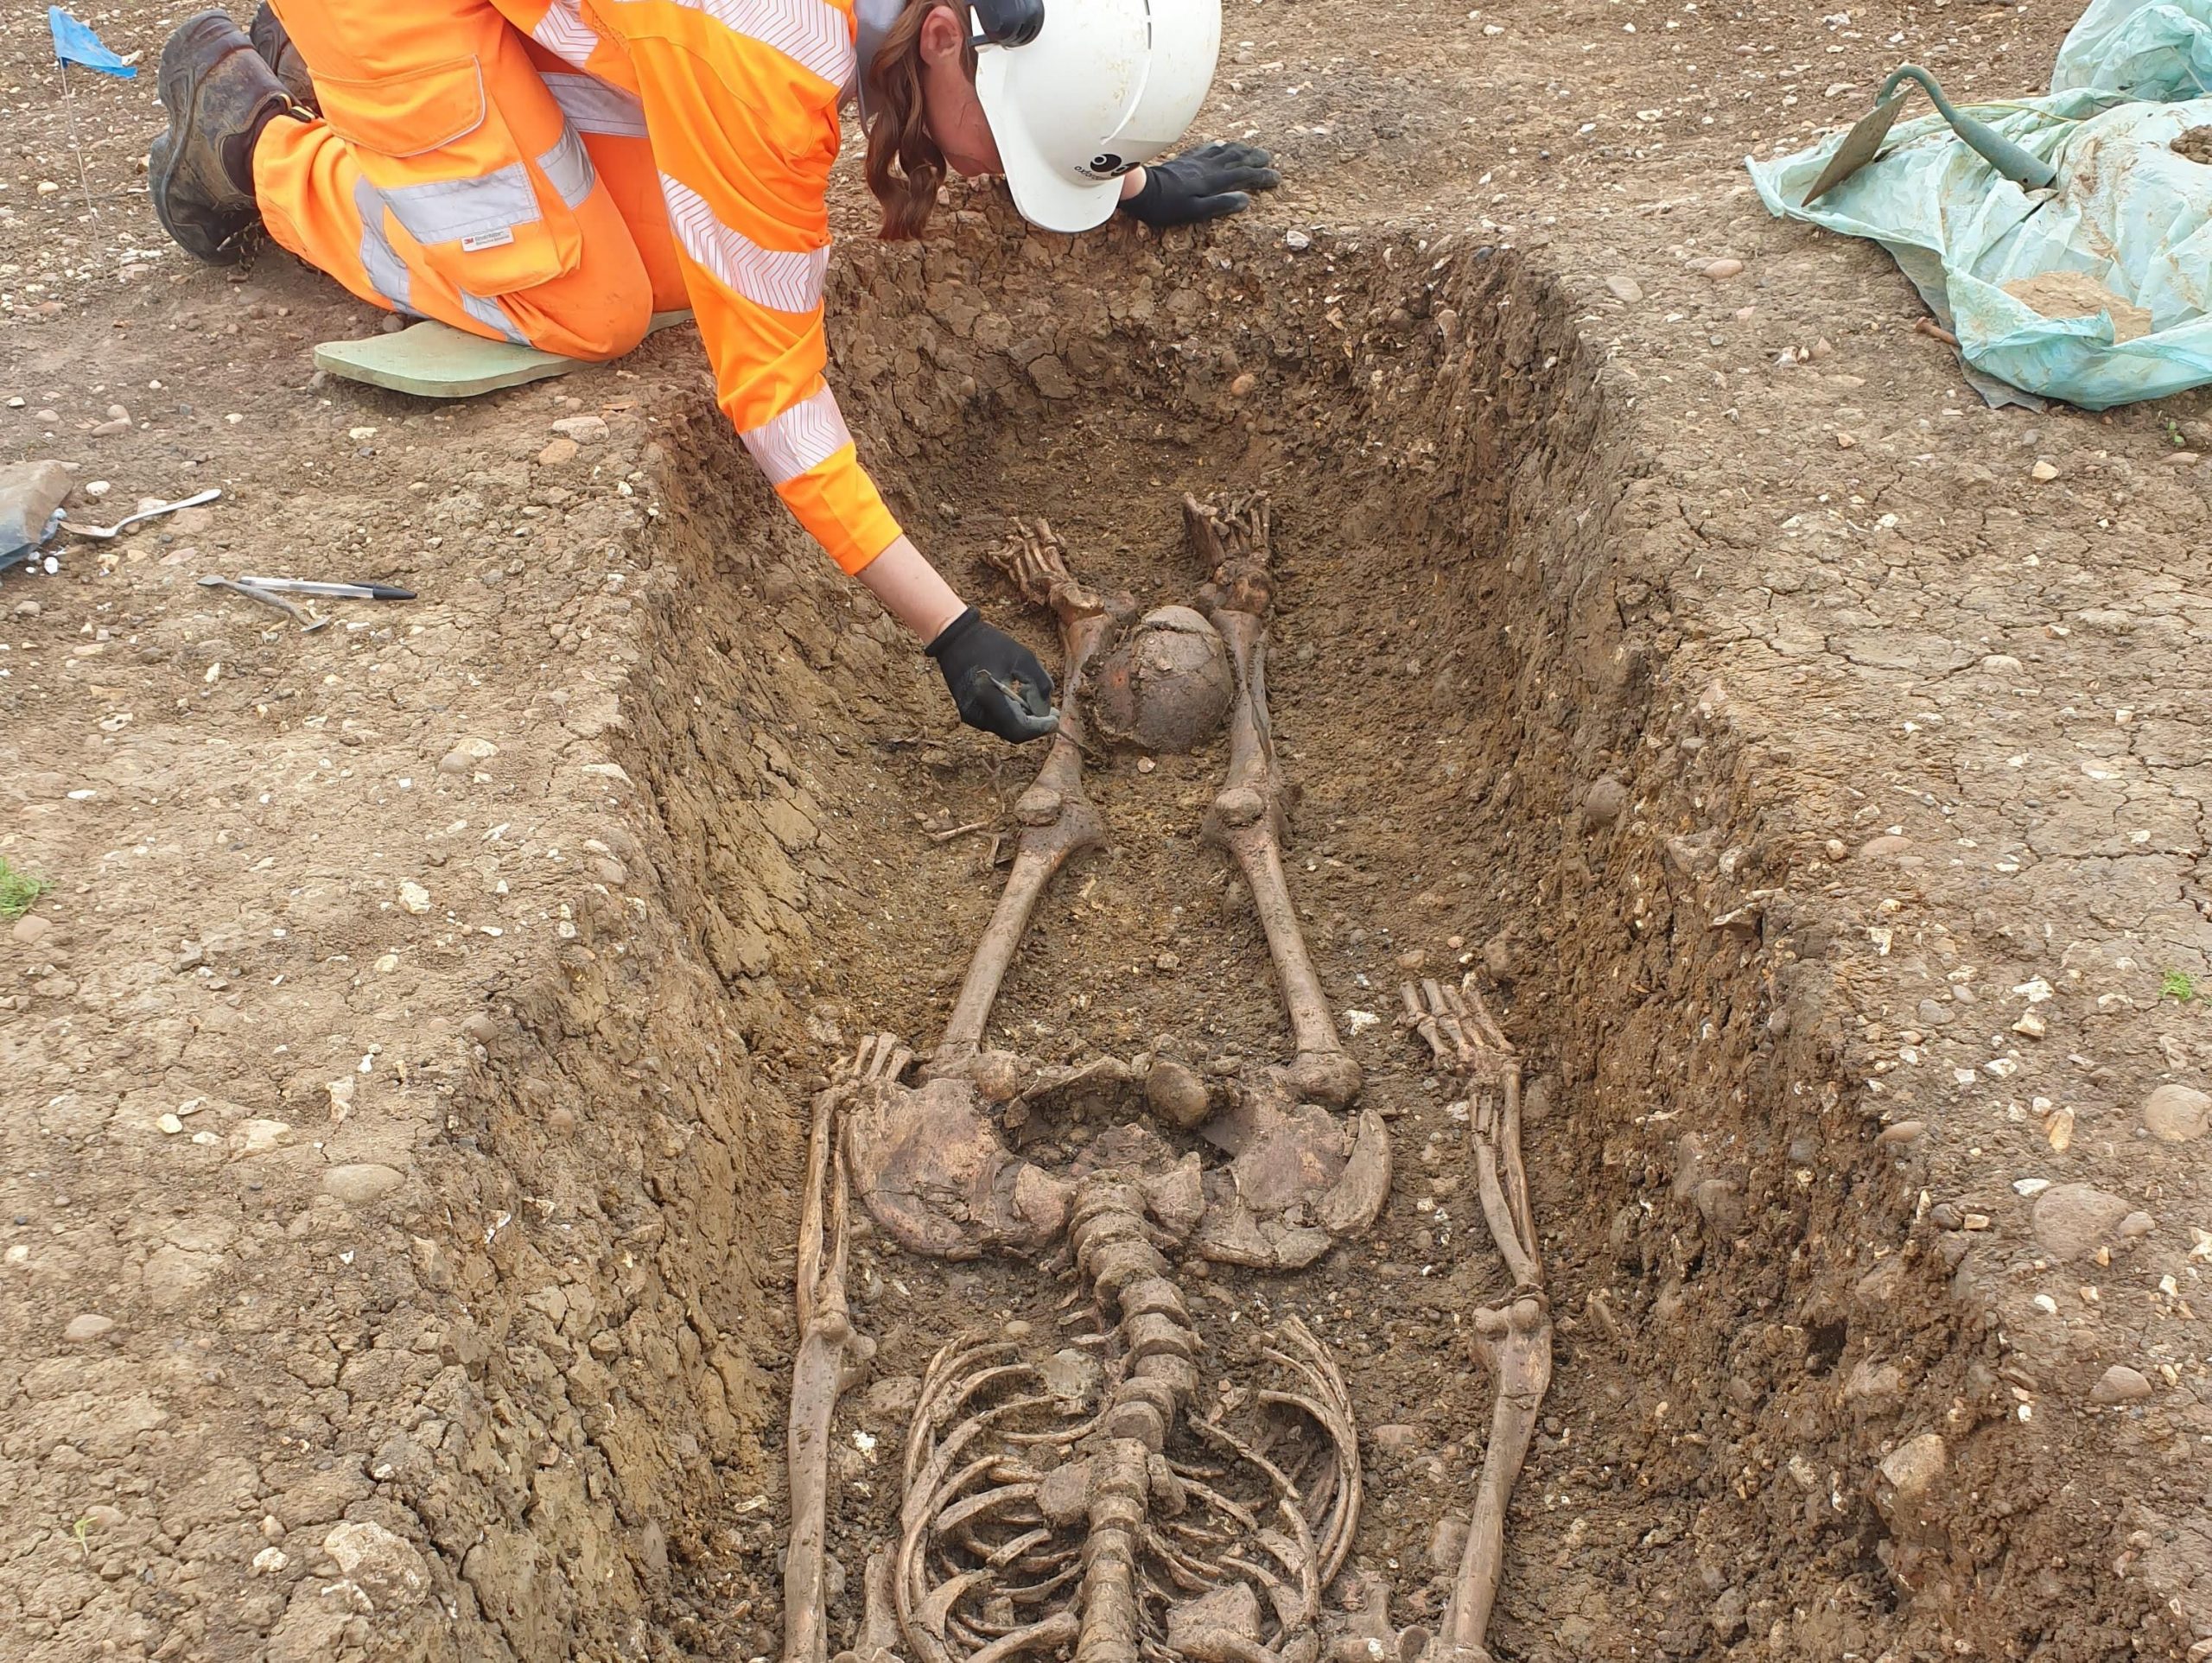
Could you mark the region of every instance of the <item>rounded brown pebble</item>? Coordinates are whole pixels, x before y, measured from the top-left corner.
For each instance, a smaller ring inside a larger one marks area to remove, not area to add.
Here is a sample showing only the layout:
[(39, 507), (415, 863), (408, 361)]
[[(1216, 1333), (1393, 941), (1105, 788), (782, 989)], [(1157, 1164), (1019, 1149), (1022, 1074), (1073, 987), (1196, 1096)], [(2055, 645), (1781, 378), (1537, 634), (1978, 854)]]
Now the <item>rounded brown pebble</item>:
[(374, 1163), (359, 1163), (334, 1166), (324, 1172), (321, 1187), (326, 1193), (349, 1205), (361, 1205), (372, 1203), (399, 1187), (404, 1181), (403, 1174), (390, 1166)]
[(2116, 1364), (2108, 1368), (2091, 1389), (2090, 1399), (2093, 1403), (2107, 1406), (2140, 1401), (2152, 1395), (2152, 1388), (2148, 1380), (2139, 1372), (2130, 1367)]
[(1586, 793), (1581, 807), (1582, 822), (1586, 828), (1596, 829), (1612, 825), (1625, 808), (1629, 799), (1628, 787), (1617, 778), (1606, 774), (1595, 780)]
[(2126, 1200), (2082, 1183), (2056, 1185), (2037, 1199), (2031, 1220), (2037, 1241), (2053, 1258), (2063, 1261), (2085, 1257), (2107, 1242), (2122, 1222), (2134, 1210)]
[(116, 1323), (111, 1317), (97, 1313), (86, 1312), (72, 1318), (64, 1329), (62, 1336), (65, 1342), (72, 1343), (86, 1343), (101, 1339), (115, 1329)]
[(2184, 1085), (2167, 1084), (2152, 1091), (2142, 1107), (2141, 1115), (2144, 1125), (2155, 1139), (2173, 1143), (2194, 1141), (2212, 1127), (2212, 1095)]

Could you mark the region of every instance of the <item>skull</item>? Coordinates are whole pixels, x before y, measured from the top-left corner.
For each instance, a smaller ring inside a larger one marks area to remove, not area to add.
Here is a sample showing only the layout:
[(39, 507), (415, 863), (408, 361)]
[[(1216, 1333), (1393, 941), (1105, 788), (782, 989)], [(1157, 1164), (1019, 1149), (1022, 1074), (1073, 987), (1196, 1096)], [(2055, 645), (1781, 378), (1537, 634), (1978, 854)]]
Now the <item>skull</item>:
[(1224, 639), (1207, 619), (1191, 607), (1168, 605), (1147, 613), (1102, 665), (1092, 699), (1101, 727), (1114, 739), (1135, 742), (1150, 750), (1176, 753), (1192, 751), (1217, 733), (1235, 696), (1235, 679)]

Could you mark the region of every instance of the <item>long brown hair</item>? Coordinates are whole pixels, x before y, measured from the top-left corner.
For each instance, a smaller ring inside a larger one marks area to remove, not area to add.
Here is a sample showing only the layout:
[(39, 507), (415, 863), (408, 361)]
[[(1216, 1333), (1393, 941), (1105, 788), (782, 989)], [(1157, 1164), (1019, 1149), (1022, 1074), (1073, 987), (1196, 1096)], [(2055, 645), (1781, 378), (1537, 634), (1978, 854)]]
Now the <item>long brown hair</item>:
[(935, 207), (946, 173), (945, 157), (926, 127), (919, 35), (930, 11), (946, 0), (909, 0), (865, 72), (871, 97), (864, 176), (882, 208), (880, 237), (887, 241), (919, 238)]

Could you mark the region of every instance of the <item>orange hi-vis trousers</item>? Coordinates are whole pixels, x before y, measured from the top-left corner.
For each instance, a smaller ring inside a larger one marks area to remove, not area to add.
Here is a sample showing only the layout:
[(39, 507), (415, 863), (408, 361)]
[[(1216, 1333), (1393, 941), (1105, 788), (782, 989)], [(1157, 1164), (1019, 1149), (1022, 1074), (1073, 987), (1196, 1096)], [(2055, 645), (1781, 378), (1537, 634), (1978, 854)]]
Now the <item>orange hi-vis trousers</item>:
[(315, 82), (321, 119), (270, 123), (252, 159), (258, 206), (274, 239), (374, 305), (569, 356), (605, 360), (635, 346), (655, 311), (691, 307), (714, 365), (721, 404), (779, 494), (842, 568), (857, 572), (899, 536), (823, 379), (823, 284), (830, 244), (825, 194), (839, 145), (837, 101), (856, 70), (852, 0), (277, 0), (276, 10)]

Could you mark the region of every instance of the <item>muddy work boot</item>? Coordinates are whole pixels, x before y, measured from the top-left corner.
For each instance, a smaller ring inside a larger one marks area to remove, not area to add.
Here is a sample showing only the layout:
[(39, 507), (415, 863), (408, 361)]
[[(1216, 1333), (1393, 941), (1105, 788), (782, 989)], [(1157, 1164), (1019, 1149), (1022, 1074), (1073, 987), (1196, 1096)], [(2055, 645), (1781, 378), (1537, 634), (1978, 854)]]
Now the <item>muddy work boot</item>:
[(249, 39), (257, 53), (269, 66), (296, 105), (319, 114), (319, 102), (308, 69), (274, 10), (264, 0), (253, 16), (249, 27)]
[(186, 251), (210, 263), (232, 264), (242, 258), (241, 236), (259, 219), (252, 188), (251, 161), (254, 144), (269, 121), (290, 111), (293, 104), (283, 84), (254, 49), (245, 33), (221, 11), (207, 11), (188, 19), (168, 41), (160, 61), (156, 91), (171, 123), (168, 131), (154, 140), (148, 156), (150, 194), (160, 224)]

